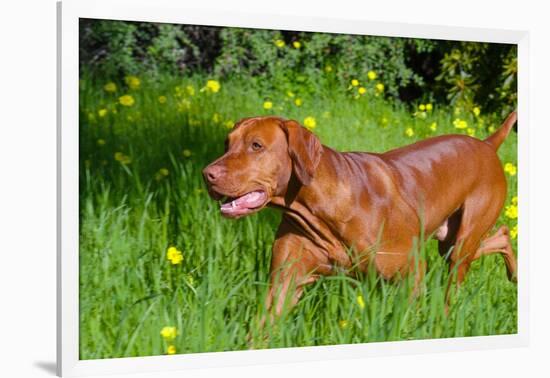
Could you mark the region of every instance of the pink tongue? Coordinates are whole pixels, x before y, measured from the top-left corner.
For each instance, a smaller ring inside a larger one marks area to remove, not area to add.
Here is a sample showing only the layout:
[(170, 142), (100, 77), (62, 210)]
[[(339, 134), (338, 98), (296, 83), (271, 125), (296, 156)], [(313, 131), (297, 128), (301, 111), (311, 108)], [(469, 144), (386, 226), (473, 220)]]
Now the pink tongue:
[(265, 192), (261, 191), (254, 191), (249, 193), (248, 193), (243, 196), (236, 199), (231, 202), (221, 205), (220, 209), (223, 213), (232, 214), (237, 214), (245, 212), (250, 209), (258, 207), (264, 203), (266, 196)]

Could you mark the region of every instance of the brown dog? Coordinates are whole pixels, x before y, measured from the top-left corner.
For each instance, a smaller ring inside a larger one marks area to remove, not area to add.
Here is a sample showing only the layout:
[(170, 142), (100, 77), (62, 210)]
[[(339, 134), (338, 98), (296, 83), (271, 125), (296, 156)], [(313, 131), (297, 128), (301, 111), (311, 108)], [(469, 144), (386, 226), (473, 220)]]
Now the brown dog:
[(448, 135), (431, 138), (381, 154), (353, 152), (338, 152), (321, 144), (317, 137), (295, 121), (274, 117), (257, 117), (244, 119), (236, 125), (227, 138), (225, 154), (205, 168), (203, 172), (210, 194), (215, 200), (228, 199), (220, 208), (222, 215), (231, 218), (238, 218), (258, 211), (266, 206), (280, 208), (284, 214), (274, 242), (271, 269), (271, 284), (266, 303), (268, 309), (275, 305), (276, 315), (282, 312), (288, 289), (294, 290), (291, 302), (296, 304), (304, 285), (313, 282), (321, 275), (331, 275), (337, 267), (349, 269), (356, 263), (363, 270), (370, 264), (386, 279), (412, 271), (417, 271), (417, 283), (422, 278), (424, 267), (413, 255), (415, 242), (421, 235), (432, 236), (439, 240), (440, 254), (448, 256), (458, 284), (463, 281), (472, 261), (484, 255), (498, 253), (503, 254), (510, 280), (516, 278), (516, 261), (511, 247), (508, 228), (502, 225), (492, 237), (487, 235), (496, 222), (505, 201), (507, 186), (502, 166), (496, 152), (516, 121), (516, 113), (512, 112), (500, 129), (483, 141), (463, 135)]

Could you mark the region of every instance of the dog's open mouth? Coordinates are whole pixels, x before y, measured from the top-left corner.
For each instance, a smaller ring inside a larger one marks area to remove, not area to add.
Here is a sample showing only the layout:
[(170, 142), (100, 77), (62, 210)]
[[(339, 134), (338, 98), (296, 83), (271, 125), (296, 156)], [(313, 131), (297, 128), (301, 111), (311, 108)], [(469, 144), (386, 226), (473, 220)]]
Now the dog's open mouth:
[(267, 202), (267, 195), (265, 191), (261, 190), (256, 190), (258, 191), (253, 191), (236, 198), (227, 198), (225, 203), (221, 204), (220, 209), (223, 216), (230, 217), (238, 217), (252, 213), (258, 210), (264, 206)]

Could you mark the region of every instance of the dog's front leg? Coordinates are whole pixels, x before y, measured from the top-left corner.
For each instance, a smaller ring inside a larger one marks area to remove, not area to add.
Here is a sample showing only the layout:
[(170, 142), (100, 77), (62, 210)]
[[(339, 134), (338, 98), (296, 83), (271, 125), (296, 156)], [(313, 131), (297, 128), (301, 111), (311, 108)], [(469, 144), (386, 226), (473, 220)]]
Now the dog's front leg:
[(331, 272), (331, 266), (326, 254), (321, 253), (311, 241), (295, 231), (292, 226), (283, 222), (279, 228), (273, 247), (270, 275), (270, 284), (265, 301), (265, 312), (260, 321), (259, 329), (263, 329), (269, 318), (271, 326), (279, 318), (286, 313), (296, 305), (302, 293), (305, 286), (316, 281), (320, 276)]
[(247, 337), (249, 345), (252, 349), (266, 347), (266, 343), (269, 339), (269, 335), (276, 331), (276, 321), (291, 310), (297, 303), (303, 291), (305, 285), (315, 282), (320, 277), (311, 268), (309, 274), (305, 265), (298, 260), (293, 259), (292, 254), (283, 251), (274, 249), (271, 269), (269, 289), (265, 298), (263, 314), (262, 314), (255, 330), (251, 329)]
[[(275, 317), (279, 317), (294, 307), (297, 303), (303, 291), (305, 285), (315, 282), (320, 276), (314, 273), (304, 274), (294, 267), (288, 267), (286, 271), (283, 266), (283, 269), (274, 271), (271, 273), (270, 287), (265, 300), (265, 305), (266, 311), (272, 322)], [(262, 324), (265, 323), (265, 315)]]

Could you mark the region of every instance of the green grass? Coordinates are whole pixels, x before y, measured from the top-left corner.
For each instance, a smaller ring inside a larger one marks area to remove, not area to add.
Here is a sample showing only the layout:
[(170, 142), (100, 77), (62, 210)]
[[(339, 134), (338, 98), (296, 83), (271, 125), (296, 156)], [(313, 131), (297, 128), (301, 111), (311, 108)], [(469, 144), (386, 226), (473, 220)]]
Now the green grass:
[[(448, 317), (444, 312), (444, 297), (448, 274), (447, 265), (438, 254), (435, 242), (429, 240), (423, 249), (429, 264), (424, 289), (416, 300), (409, 302), (410, 279), (389, 283), (370, 273), (356, 279), (340, 275), (323, 278), (306, 289), (300, 302), (290, 313), (265, 330), (269, 337), (258, 335), (256, 322), (263, 309), (272, 244), (280, 214), (272, 208), (234, 222), (220, 217), (217, 203), (207, 196), (200, 172), (206, 164), (222, 153), (227, 123), (250, 115), (275, 114), (301, 121), (308, 116), (315, 117), (317, 125), (314, 131), (325, 144), (337, 149), (379, 152), (433, 135), (455, 133), (453, 109), (436, 105), (426, 118), (414, 117), (410, 109), (370, 95), (355, 100), (344, 87), (321, 91), (314, 97), (303, 97), (304, 103), (299, 107), (284, 93), (268, 93), (275, 106), (269, 111), (263, 109), (264, 96), (242, 82), (222, 82), (219, 93), (200, 92), (206, 81), (203, 76), (183, 79), (167, 78), (142, 82), (140, 89), (128, 90), (119, 85), (115, 94), (103, 90), (104, 83), (85, 78), (81, 81), (80, 120), (80, 359), (92, 359), (165, 354), (168, 346), (159, 333), (164, 326), (177, 326), (178, 337), (172, 342), (178, 353), (210, 352), (249, 349), (248, 334), (263, 347), (286, 347), (516, 333), (517, 329), (517, 286), (507, 281), (504, 262), (500, 256), (487, 256), (475, 262), (464, 285), (454, 299)], [(514, 132), (499, 150), (503, 162), (516, 162), (517, 140)], [(168, 246), (175, 246), (183, 252), (183, 263), (174, 266), (165, 258)], [(476, 129), (476, 137), (485, 137), (486, 133), (473, 114), (458, 114)], [(136, 99), (132, 107), (116, 105), (119, 96), (128, 92)], [(507, 205), (517, 193), (516, 176), (508, 176), (509, 190)], [(514, 226), (516, 222), (502, 215), (498, 223)], [(129, 157), (124, 164), (114, 158), (117, 152)], [(186, 85), (194, 85), (195, 95), (186, 94)], [(412, 138), (404, 134), (409, 126), (416, 132)], [(366, 305), (363, 309), (356, 300), (361, 294)], [(432, 132), (428, 126), (437, 122), (437, 132)], [(162, 95), (168, 99), (163, 105), (157, 99)], [(100, 117), (99, 109), (107, 109), (107, 115)], [(168, 176), (158, 172), (161, 168), (168, 169)]]

